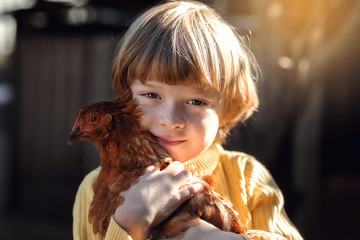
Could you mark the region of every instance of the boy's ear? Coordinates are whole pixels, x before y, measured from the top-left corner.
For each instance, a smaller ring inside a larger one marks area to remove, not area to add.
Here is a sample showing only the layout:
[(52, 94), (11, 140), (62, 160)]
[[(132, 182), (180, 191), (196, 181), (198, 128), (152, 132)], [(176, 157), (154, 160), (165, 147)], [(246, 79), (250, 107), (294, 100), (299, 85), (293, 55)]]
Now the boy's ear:
[(222, 128), (226, 123), (225, 119), (223, 118), (225, 117), (222, 117), (219, 122), (219, 128)]
[(219, 115), (219, 128), (220, 128), (227, 124), (228, 122), (229, 124), (229, 112), (225, 110), (227, 109), (223, 100), (220, 100), (221, 106), (222, 104), (222, 109), (220, 114)]
[(224, 111), (219, 118), (219, 128), (220, 128), (227, 124), (228, 122), (229, 124), (229, 117)]

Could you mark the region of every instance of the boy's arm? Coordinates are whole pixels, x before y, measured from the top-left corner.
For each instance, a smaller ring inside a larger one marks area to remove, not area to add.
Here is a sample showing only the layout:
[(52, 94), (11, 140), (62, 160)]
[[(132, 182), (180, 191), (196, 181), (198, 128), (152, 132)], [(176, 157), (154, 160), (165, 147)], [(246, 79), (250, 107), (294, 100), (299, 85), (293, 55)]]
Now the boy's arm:
[(190, 240), (195, 239), (200, 240), (204, 239), (205, 240), (216, 240), (220, 239), (235, 240), (286, 240), (286, 238), (278, 234), (264, 231), (260, 230), (249, 230), (245, 235), (237, 234), (230, 232), (226, 232), (221, 230), (217, 228), (211, 224), (200, 219), (200, 224), (196, 226), (191, 228), (186, 231), (182, 240)]
[[(251, 216), (252, 230), (249, 230), (247, 235), (252, 239), (276, 239), (276, 235), (272, 236), (275, 233), (284, 237), (290, 240), (301, 240), (303, 239), (296, 228), (289, 219), (284, 208), (284, 199), (282, 193), (269, 172), (261, 163), (254, 159), (250, 159), (246, 171), (247, 186), (248, 186), (247, 190), (249, 201), (248, 205)], [(255, 230), (260, 229), (262, 230)]]
[(109, 224), (107, 232), (105, 238), (105, 240), (114, 240), (112, 239), (121, 240), (132, 240), (131, 236), (116, 223), (113, 217), (112, 217)]
[(203, 220), (200, 220), (200, 224), (191, 228), (186, 231), (182, 240), (194, 240), (192, 239), (201, 240), (216, 240), (220, 239), (233, 240), (252, 240), (246, 236), (230, 232), (226, 232), (221, 230), (217, 228), (213, 225)]

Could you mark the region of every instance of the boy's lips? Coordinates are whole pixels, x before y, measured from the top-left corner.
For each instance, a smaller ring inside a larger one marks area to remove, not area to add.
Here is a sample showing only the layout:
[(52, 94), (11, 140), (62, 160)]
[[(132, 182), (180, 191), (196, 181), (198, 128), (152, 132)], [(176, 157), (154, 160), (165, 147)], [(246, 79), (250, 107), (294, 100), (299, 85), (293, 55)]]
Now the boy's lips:
[(169, 138), (161, 137), (157, 136), (157, 141), (158, 139), (159, 144), (164, 145), (176, 145), (180, 144), (184, 142), (185, 142), (187, 141), (183, 139), (173, 138)]

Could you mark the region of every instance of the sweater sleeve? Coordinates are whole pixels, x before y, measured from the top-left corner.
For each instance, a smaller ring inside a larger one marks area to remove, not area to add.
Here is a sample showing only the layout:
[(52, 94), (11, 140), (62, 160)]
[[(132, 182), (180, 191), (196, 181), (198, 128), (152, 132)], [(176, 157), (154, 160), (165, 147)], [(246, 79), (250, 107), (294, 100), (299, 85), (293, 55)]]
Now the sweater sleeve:
[(248, 236), (253, 239), (281, 239), (285, 238), (291, 240), (299, 240), (303, 239), (288, 217), (284, 209), (284, 199), (282, 193), (269, 172), (263, 165), (252, 157), (250, 157), (247, 161), (245, 169), (246, 188), (248, 199), (248, 206), (251, 216), (252, 230), (249, 231)]
[(73, 240), (101, 240), (103, 239), (110, 240), (114, 239), (119, 240), (131, 240), (132, 238), (121, 227), (117, 225), (113, 218), (111, 218), (105, 238), (104, 238), (99, 234), (93, 234), (92, 227), (88, 220), (88, 215), (90, 207), (91, 202), (94, 194), (92, 186), (97, 177), (99, 172), (99, 168), (98, 168), (88, 174), (84, 179), (80, 185), (75, 198), (75, 202), (73, 208)]

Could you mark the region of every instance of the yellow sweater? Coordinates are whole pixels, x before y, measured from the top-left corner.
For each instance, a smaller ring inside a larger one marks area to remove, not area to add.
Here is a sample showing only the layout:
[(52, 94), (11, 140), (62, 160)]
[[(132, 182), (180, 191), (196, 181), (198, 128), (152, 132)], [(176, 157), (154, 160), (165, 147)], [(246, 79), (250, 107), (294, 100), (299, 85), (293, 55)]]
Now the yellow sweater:
[[(300, 235), (285, 213), (283, 195), (270, 174), (266, 168), (253, 157), (240, 152), (225, 151), (219, 144), (214, 144), (206, 151), (196, 158), (190, 160), (185, 163), (185, 167), (195, 167), (202, 174), (211, 174), (217, 177), (218, 182), (215, 190), (222, 195), (228, 197), (231, 201), (235, 210), (239, 213), (239, 218), (241, 222), (247, 225), (250, 230), (247, 235), (250, 239), (285, 239), (303, 239)], [(92, 186), (98, 175), (100, 169), (97, 168), (86, 176), (81, 184), (77, 193), (73, 210), (73, 230), (74, 240), (83, 239), (93, 240), (98, 239), (104, 239), (98, 234), (94, 236), (91, 226), (88, 221), (88, 214), (91, 201), (93, 197), (93, 191)], [(128, 240), (132, 238), (120, 227), (116, 223), (112, 218), (109, 225), (105, 239)]]

